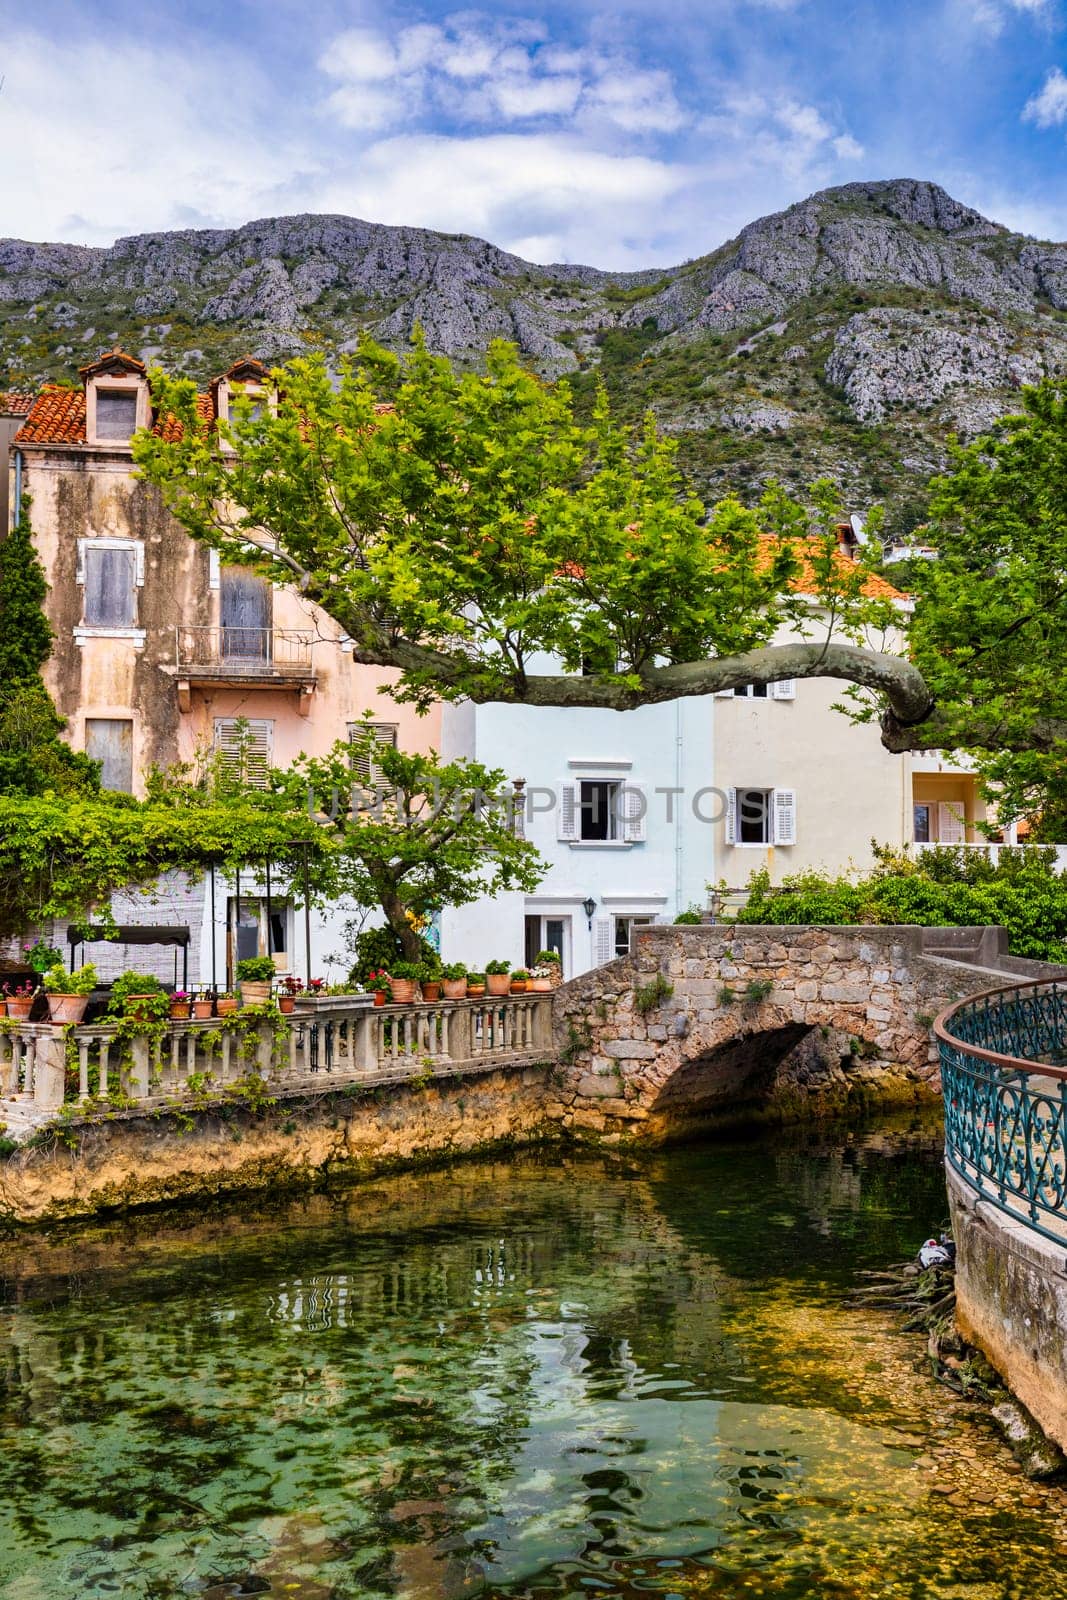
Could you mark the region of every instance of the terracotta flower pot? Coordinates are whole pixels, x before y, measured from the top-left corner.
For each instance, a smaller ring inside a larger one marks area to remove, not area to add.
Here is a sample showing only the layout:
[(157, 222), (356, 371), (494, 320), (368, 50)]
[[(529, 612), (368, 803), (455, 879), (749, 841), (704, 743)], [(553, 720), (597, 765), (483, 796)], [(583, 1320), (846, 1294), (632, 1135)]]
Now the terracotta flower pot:
[(471, 985), (468, 981), (467, 990), (467, 998), (475, 999), (484, 997), (486, 992), (484, 985)]
[(137, 1022), (145, 1022), (154, 1020), (153, 1013), (154, 1009), (153, 1004), (157, 997), (157, 993), (148, 992), (143, 994), (131, 994), (126, 997), (125, 1010), (127, 1017)]
[(216, 1003), (216, 1011), (219, 1016), (235, 1014), (237, 1010), (238, 1004), (236, 996), (220, 996)]
[(442, 983), (438, 980), (432, 980), (422, 983), (421, 987), (423, 1000), (427, 1002), (433, 1002), (441, 999)]
[(446, 999), (460, 999), (465, 998), (468, 992), (468, 985), (466, 977), (461, 979), (443, 980), (443, 994)]
[(6, 999), (0, 999), (0, 1016), (7, 1016), (7, 1004)]
[(192, 1016), (192, 1003), (188, 1001), (179, 1001), (172, 999), (170, 1003), (170, 1019), (174, 1021), (187, 1020)]
[(291, 995), (281, 995), (278, 1000), (279, 1010), (284, 1014), (290, 1014), (294, 1011), (295, 1005), (295, 996)]
[(198, 1019), (208, 1019), (212, 1017), (213, 1005), (211, 999), (198, 999), (193, 1002), (193, 1016)]
[(491, 996), (505, 996), (510, 993), (511, 979), (509, 974), (487, 973), (486, 978), (487, 993)]
[(373, 1002), (375, 1007), (383, 1007), (386, 1003), (386, 992), (379, 990), (374, 992)]
[(528, 990), (532, 992), (548, 992), (551, 988), (551, 979), (547, 977), (542, 978), (534, 978), (530, 980), (527, 985)]
[(76, 1024), (83, 1020), (88, 1003), (88, 996), (54, 992), (47, 995), (50, 1021), (57, 1024)]
[(512, 979), (510, 986), (510, 993), (516, 995), (525, 993), (527, 989), (528, 985), (526, 980), (516, 980)]
[(392, 978), (391, 983), (392, 998), (395, 1003), (413, 1003), (415, 999), (416, 983), (413, 979)]
[(8, 1015), (13, 1018), (22, 1019), (28, 1019), (34, 1003), (35, 995), (27, 996), (9, 996), (7, 1001)]
[(242, 980), (239, 985), (240, 998), (242, 1006), (258, 1006), (268, 1004), (271, 997), (272, 983), (268, 980)]

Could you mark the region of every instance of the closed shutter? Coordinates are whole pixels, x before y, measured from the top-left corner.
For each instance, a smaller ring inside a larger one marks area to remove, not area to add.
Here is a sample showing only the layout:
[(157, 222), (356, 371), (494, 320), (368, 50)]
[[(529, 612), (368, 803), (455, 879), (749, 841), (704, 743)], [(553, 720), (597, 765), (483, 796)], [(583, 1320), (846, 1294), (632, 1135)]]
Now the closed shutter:
[(737, 788), (730, 788), (727, 792), (726, 835), (726, 843), (731, 844), (737, 843)]
[(796, 843), (796, 794), (794, 790), (776, 789), (772, 793), (772, 842), (777, 845), (791, 845)]
[(796, 696), (796, 679), (790, 678), (776, 681), (770, 685), (770, 693), (772, 698), (778, 700), (793, 700)]
[(609, 917), (597, 918), (594, 926), (595, 938), (595, 964), (599, 967), (615, 958), (613, 920)]
[[(368, 747), (352, 751), (351, 764), (353, 774), (370, 787), (379, 787), (385, 784), (384, 773)], [(398, 724), (366, 724), (349, 724), (348, 732), (350, 744), (361, 740), (365, 731), (369, 731), (377, 744), (394, 749), (398, 747)]]
[(579, 785), (575, 782), (565, 782), (559, 786), (557, 798), (557, 839), (562, 842), (575, 842), (580, 836), (579, 830), (580, 812), (580, 796)]
[(271, 761), (273, 722), (265, 719), (215, 719), (215, 746), (224, 772), (235, 780), (251, 787), (266, 788)]
[(240, 567), (224, 567), (221, 571), (220, 604), (221, 642), (222, 656), (228, 660), (242, 660), (265, 661), (271, 658), (272, 587), (269, 582), (257, 574)]
[(645, 794), (640, 788), (630, 785), (624, 785), (619, 793), (623, 842), (642, 842), (646, 836), (646, 820), (647, 804)]
[(126, 549), (87, 542), (84, 549), (84, 620), (87, 625), (106, 627), (130, 627), (136, 620), (135, 592), (137, 573), (137, 553), (133, 545)]
[(965, 842), (966, 831), (962, 814), (963, 802), (950, 803), (940, 802), (938, 806), (938, 842), (942, 844), (955, 845)]
[(103, 719), (89, 718), (85, 724), (85, 752), (92, 759), (101, 762), (101, 784), (104, 789), (131, 794), (133, 786), (133, 722), (128, 719)]

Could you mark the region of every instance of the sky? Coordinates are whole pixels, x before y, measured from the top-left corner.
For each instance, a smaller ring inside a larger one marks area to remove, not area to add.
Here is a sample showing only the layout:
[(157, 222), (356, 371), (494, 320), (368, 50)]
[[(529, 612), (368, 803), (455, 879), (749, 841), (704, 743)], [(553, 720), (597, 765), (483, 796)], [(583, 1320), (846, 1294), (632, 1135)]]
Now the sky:
[(997, 220), (1042, 238), (1067, 239), (1067, 0), (676, 0), (669, 6), (649, 0), (519, 0), (463, 11), (437, 0), (184, 0), (183, 4), (0, 0), (0, 236), (100, 245), (126, 234), (177, 228), (223, 228), (268, 215), (323, 211), (480, 236), (536, 262), (578, 262), (623, 269), (675, 264), (713, 249), (750, 221), (825, 187), (865, 178), (929, 178)]

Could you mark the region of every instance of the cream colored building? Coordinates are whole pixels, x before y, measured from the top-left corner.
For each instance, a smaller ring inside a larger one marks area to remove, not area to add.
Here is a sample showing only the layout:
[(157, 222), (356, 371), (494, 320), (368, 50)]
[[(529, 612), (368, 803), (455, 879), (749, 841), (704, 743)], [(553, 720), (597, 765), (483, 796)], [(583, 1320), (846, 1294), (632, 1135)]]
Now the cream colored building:
[[(104, 785), (141, 796), (149, 768), (192, 760), (200, 748), (244, 753), (251, 773), (326, 751), (369, 711), (384, 738), (410, 749), (429, 749), (439, 741), (439, 716), (419, 717), (379, 691), (391, 675), (385, 669), (355, 665), (340, 626), (293, 589), (276, 586), (244, 569), (221, 565), (215, 552), (189, 538), (164, 507), (157, 489), (134, 476), (130, 440), (135, 427), (168, 425), (155, 416), (145, 367), (122, 352), (112, 352), (82, 371), (80, 386), (49, 385), (38, 395), (12, 441), (14, 473), (31, 496), (34, 537), (50, 587), (47, 608), (56, 639), (45, 677), (75, 747), (102, 761)], [(174, 890), (170, 905), (151, 904), (129, 922), (183, 919), (194, 924), (194, 975), (206, 979), (212, 966), (220, 982), (239, 955), (271, 952), (281, 970), (304, 968), (303, 917), (297, 905), (278, 899), (267, 914), (262, 884), (245, 883), (243, 897), (218, 885), (213, 921), (204, 885)], [(237, 387), (267, 404), (268, 372), (257, 361), (240, 361), (199, 397), (204, 421), (226, 416), (230, 396)], [(314, 966), (338, 944), (339, 930), (318, 920), (313, 930)], [(122, 950), (103, 953), (111, 965), (126, 958)]]

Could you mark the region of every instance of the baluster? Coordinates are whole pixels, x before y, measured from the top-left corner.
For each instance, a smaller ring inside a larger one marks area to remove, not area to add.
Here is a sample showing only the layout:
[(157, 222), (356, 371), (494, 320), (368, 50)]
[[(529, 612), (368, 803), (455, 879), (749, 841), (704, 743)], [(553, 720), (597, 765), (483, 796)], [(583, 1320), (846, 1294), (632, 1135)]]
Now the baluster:
[(89, 1097), (89, 1040), (79, 1038), (77, 1042), (78, 1054), (78, 1070), (79, 1084), (78, 1088), (79, 1098), (83, 1100)]
[(295, 1075), (297, 1070), (297, 1030), (295, 1026), (290, 1025), (287, 1040), (288, 1069), (289, 1075)]
[(441, 1055), (445, 1059), (451, 1059), (451, 1024), (454, 1013), (448, 1010), (443, 1010), (440, 1014), (441, 1033), (440, 1044)]
[(225, 1083), (229, 1081), (232, 1044), (232, 1036), (229, 1031), (224, 1031), (222, 1035), (220, 1065), (221, 1082)]
[(106, 1036), (99, 1039), (98, 1052), (98, 1088), (97, 1093), (99, 1097), (106, 1097), (110, 1090), (109, 1068), (110, 1044)]

